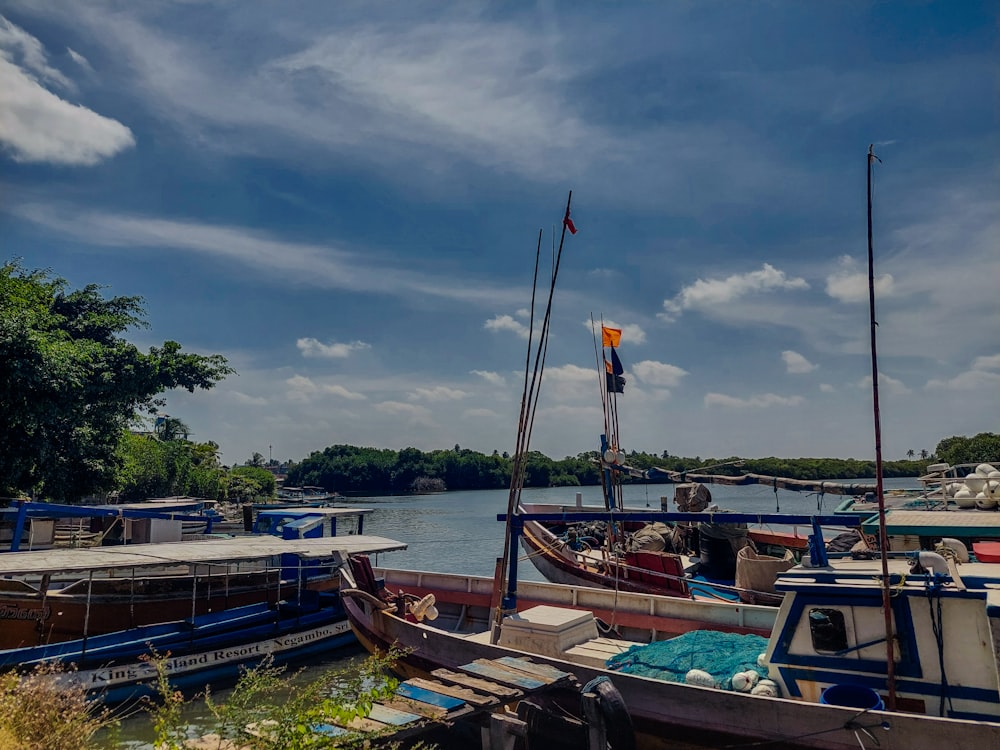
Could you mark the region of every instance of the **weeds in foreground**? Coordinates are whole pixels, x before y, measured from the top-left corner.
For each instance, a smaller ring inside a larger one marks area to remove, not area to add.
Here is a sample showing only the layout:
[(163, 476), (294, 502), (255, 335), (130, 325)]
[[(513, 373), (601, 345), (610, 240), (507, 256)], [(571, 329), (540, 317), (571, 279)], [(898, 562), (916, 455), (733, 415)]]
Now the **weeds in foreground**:
[[(394, 651), (388, 654), (371, 656), (358, 664), (330, 670), (302, 685), (293, 683), (283, 669), (274, 667), (269, 660), (243, 672), (235, 688), (224, 702), (216, 701), (209, 690), (204, 696), (205, 703), (215, 725), (204, 729), (217, 739), (220, 747), (237, 747), (243, 750), (317, 750), (335, 747), (370, 747), (374, 738), (370, 735), (355, 733), (334, 736), (323, 731), (332, 724), (345, 725), (353, 719), (366, 716), (374, 702), (392, 695), (399, 683), (388, 672), (402, 652)], [(189, 746), (187, 727), (181, 719), (184, 698), (170, 687), (162, 660), (153, 659), (157, 668), (160, 702), (152, 711), (158, 750), (181, 750)]]
[(87, 700), (85, 688), (72, 678), (72, 674), (53, 664), (41, 664), (25, 675), (10, 672), (0, 675), (0, 750), (86, 750), (94, 747), (93, 738), (98, 730), (117, 725), (109, 709)]

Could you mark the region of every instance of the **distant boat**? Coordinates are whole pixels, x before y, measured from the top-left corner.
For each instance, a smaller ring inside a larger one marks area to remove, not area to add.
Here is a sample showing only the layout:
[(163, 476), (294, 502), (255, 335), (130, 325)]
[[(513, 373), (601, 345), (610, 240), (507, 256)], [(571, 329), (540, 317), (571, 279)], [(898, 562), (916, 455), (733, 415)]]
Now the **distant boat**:
[(336, 492), (327, 492), (324, 488), (317, 486), (284, 486), (277, 489), (276, 493), (276, 497), (279, 502), (301, 502), (305, 503), (326, 502), (330, 502), (344, 497)]

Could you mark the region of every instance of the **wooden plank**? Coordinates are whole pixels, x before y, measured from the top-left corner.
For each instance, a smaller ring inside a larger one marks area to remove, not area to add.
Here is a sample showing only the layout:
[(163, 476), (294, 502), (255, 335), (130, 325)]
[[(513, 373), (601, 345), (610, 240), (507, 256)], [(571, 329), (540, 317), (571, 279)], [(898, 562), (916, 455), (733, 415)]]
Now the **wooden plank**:
[(382, 705), (399, 711), (416, 713), (424, 717), (438, 721), (443, 720), (449, 713), (446, 709), (399, 696), (393, 699), (379, 701)]
[(358, 717), (354, 717), (344, 725), (348, 728), (356, 731), (369, 732), (387, 730), (389, 726), (380, 722), (368, 718)]
[(514, 698), (522, 696), (522, 692), (513, 688), (471, 676), (454, 672), (439, 667), (430, 674), (443, 681), (482, 691), (501, 698)]
[(484, 695), (463, 687), (452, 685), (448, 685), (438, 681), (426, 680), (419, 678), (412, 678), (406, 682), (440, 693), (461, 699), (472, 705), (483, 706), (495, 704), (499, 702), (496, 697), (489, 695)]
[(376, 703), (372, 705), (368, 718), (383, 724), (399, 726), (422, 720), (423, 716), (410, 712), (402, 711)]
[(544, 682), (504, 668), (486, 660), (482, 660), (461, 666), (461, 670), (469, 673), (486, 677), (492, 681), (526, 690), (535, 690), (544, 686)]
[(340, 736), (345, 734), (348, 732), (343, 728), (331, 724), (325, 723), (323, 724), (317, 724), (312, 726), (311, 729), (315, 732), (328, 736)]
[(465, 703), (463, 700), (441, 694), (407, 682), (400, 683), (395, 692), (400, 696), (443, 708), (448, 711), (461, 707)]
[(508, 657), (511, 662), (503, 662), (499, 659), (495, 660), (481, 659), (477, 659), (474, 663), (484, 666), (498, 668), (511, 672), (516, 675), (541, 682), (546, 685), (553, 683), (556, 679), (547, 675), (539, 674), (535, 672), (528, 671), (520, 661), (515, 658)]
[(526, 658), (521, 658), (505, 656), (494, 660), (495, 662), (514, 667), (531, 675), (536, 675), (541, 678), (545, 678), (550, 682), (558, 681), (567, 678), (572, 677), (571, 673), (564, 672), (549, 665), (531, 661)]

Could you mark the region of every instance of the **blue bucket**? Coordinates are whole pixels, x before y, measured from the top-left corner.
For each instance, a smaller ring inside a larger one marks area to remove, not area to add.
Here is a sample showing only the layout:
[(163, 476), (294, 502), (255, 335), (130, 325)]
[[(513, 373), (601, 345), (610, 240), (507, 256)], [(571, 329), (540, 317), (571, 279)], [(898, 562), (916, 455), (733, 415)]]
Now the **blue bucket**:
[(829, 686), (822, 693), (820, 697), (820, 704), (870, 710), (884, 710), (884, 704), (878, 692), (868, 687), (846, 684)]

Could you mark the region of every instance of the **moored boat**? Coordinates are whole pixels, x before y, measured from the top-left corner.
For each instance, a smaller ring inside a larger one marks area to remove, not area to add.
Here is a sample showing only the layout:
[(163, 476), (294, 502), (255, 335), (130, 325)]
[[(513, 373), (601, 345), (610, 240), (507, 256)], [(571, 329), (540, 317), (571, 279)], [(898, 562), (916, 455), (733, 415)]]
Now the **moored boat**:
[[(339, 586), (337, 566), (285, 555), (313, 555), (337, 549), (346, 553), (372, 547), (381, 550), (405, 548), (405, 544), (363, 534), (331, 538), (301, 538), (281, 539), (267, 534), (205, 541), (161, 543), (84, 549), (60, 549), (0, 554), (0, 649), (42, 645), (220, 612), (240, 606), (294, 599), (301, 588), (315, 592), (335, 592)], [(298, 568), (306, 567), (306, 576)]]
[[(165, 673), (175, 688), (197, 688), (236, 676), (240, 669), (269, 658), (276, 664), (297, 660), (354, 643), (338, 591), (337, 576), (348, 555), (406, 549), (403, 543), (375, 536), (351, 535), (341, 537), (282, 539), (266, 536), (204, 542), (150, 544), (100, 549), (12, 553), (0, 557), (0, 576), (51, 577), (56, 570), (79, 580), (61, 589), (35, 591), (34, 607), (22, 601), (0, 607), (3, 640), (28, 644), (0, 650), (0, 668), (26, 670), (35, 665), (55, 662), (65, 667), (56, 678), (83, 686), (90, 696), (115, 703), (156, 692), (156, 669), (149, 657), (161, 656)], [(225, 576), (209, 580), (194, 574), (165, 576), (164, 572), (200, 565), (226, 569)]]
[[(889, 750), (927, 750), (957, 743), (963, 747), (996, 747), (1000, 741), (1000, 697), (997, 680), (997, 646), (1000, 642), (1000, 606), (993, 587), (1000, 584), (1000, 565), (969, 564), (950, 574), (945, 559), (924, 551), (925, 572), (912, 571), (906, 557), (891, 560), (895, 633), (896, 711), (883, 710), (888, 693), (878, 560), (842, 559), (814, 568), (798, 566), (781, 575), (777, 587), (786, 593), (781, 608), (723, 604), (553, 584), (517, 582), (516, 615), (505, 616), (493, 636), (495, 584), (490, 578), (379, 569), (369, 581), (385, 580), (366, 587), (364, 573), (355, 576), (356, 587), (345, 591), (345, 607), (359, 640), (370, 649), (386, 649), (393, 643), (413, 650), (403, 657), (398, 669), (409, 678), (482, 658), (521, 655), (572, 673), (583, 683), (602, 676), (611, 680), (628, 707), (642, 747), (657, 747), (657, 738), (668, 737), (710, 744), (714, 741), (755, 741), (834, 750), (878, 745)], [(757, 681), (770, 680), (757, 694), (732, 690), (735, 674), (713, 676), (717, 689), (683, 682), (688, 670), (696, 668), (711, 675), (713, 653), (705, 649), (700, 661), (684, 663), (677, 676), (668, 663), (659, 678), (626, 669), (626, 662), (647, 663), (656, 659), (642, 656), (649, 643), (662, 647), (690, 633), (767, 635)], [(439, 615), (433, 622), (417, 620), (413, 610), (431, 594)], [(846, 701), (871, 700), (870, 705), (841, 705)]]

